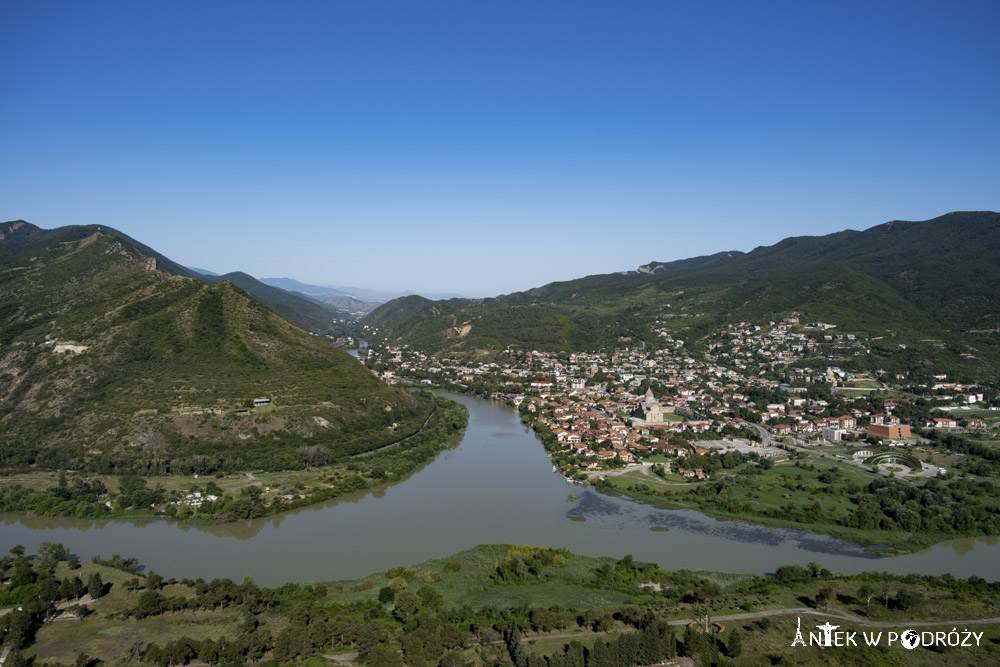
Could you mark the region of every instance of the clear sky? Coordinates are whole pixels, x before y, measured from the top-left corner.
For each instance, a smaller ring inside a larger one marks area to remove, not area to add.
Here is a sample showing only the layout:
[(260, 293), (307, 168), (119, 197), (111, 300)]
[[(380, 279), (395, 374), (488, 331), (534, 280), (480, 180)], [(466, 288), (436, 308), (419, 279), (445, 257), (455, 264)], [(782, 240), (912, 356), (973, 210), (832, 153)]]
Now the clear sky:
[(926, 219), (954, 210), (1000, 210), (1000, 3), (951, 1), (719, 2), (656, 0), (488, 0), (161, 1), (3, 0), (0, 11), (0, 220), (24, 219), (46, 228), (89, 223), (110, 224), (185, 265), (314, 283), (485, 296), (661, 261), (770, 244), (788, 236), (865, 228), (893, 219)]

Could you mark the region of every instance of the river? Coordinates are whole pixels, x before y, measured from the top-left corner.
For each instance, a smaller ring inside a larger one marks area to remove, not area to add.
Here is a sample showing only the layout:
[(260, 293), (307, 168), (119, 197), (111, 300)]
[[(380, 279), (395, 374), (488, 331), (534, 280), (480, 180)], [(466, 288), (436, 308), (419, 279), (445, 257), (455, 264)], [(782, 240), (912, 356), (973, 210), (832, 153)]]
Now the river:
[(654, 561), (667, 569), (689, 568), (736, 572), (772, 572), (778, 565), (817, 561), (835, 572), (852, 573), (870, 570), (1000, 578), (1000, 542), (996, 538), (960, 540), (911, 555), (878, 559), (866, 555), (859, 546), (806, 531), (771, 529), (750, 524), (717, 521), (693, 510), (660, 510), (629, 498), (607, 495), (569, 483), (554, 473), (541, 445), (510, 408), (488, 401), (460, 395), (447, 395), (469, 407), (471, 422), (461, 443), (400, 483), (274, 517), (220, 526), (195, 526), (171, 520), (127, 521), (1, 517), (0, 522), (0, 554), (19, 543), (33, 552), (41, 541), (61, 542), (85, 560), (96, 554), (130, 556), (167, 577), (227, 577), (238, 581), (249, 575), (261, 584), (358, 578), (394, 566), (452, 554), (482, 543), (513, 543), (566, 547), (577, 553), (620, 557), (630, 552), (636, 559)]

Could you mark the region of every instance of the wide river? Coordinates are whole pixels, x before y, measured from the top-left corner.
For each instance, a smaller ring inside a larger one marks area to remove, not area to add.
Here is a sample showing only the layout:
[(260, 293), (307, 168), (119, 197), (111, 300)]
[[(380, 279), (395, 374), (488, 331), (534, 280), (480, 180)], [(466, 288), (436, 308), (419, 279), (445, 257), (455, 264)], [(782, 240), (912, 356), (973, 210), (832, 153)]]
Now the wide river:
[(974, 574), (993, 580), (1000, 578), (1000, 546), (997, 539), (959, 540), (912, 555), (878, 559), (866, 555), (859, 546), (805, 531), (769, 529), (745, 523), (721, 522), (694, 511), (661, 510), (627, 498), (608, 495), (568, 483), (554, 473), (541, 445), (510, 408), (487, 401), (459, 395), (448, 395), (470, 408), (470, 423), (463, 442), (399, 484), (274, 517), (222, 526), (194, 526), (170, 520), (126, 521), (0, 517), (0, 554), (19, 543), (34, 551), (42, 540), (63, 543), (85, 560), (96, 554), (134, 556), (147, 566), (169, 577), (227, 577), (238, 581), (248, 574), (261, 584), (356, 578), (394, 566), (452, 554), (482, 543), (513, 543), (567, 547), (577, 553), (620, 557), (630, 552), (637, 559), (653, 561), (668, 569), (688, 568), (738, 572), (773, 572), (778, 565), (817, 561), (832, 570), (850, 574), (873, 569), (902, 573), (951, 573), (962, 578)]

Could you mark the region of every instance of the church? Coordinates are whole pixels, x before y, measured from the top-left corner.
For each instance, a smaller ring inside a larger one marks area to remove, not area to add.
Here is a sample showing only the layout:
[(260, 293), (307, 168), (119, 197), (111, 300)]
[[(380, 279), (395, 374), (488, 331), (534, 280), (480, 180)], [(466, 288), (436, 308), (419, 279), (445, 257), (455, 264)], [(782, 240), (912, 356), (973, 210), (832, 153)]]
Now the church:
[(642, 425), (660, 424), (664, 423), (663, 408), (653, 394), (652, 390), (648, 388), (643, 401), (631, 414), (631, 421), (633, 426)]

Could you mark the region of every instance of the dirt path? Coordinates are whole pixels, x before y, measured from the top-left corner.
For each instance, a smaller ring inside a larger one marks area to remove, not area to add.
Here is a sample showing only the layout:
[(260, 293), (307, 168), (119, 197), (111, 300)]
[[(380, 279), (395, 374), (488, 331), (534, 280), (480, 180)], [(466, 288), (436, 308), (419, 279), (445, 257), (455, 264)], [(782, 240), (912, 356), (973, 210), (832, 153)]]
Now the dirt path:
[[(1000, 623), (1000, 617), (966, 620), (914, 621), (875, 621), (861, 618), (842, 610), (831, 608), (824, 610), (819, 610), (811, 608), (788, 608), (745, 613), (715, 616), (711, 617), (711, 621), (746, 620), (770, 616), (789, 615), (807, 615), (830, 616), (850, 621), (855, 624), (873, 627), (927, 627), (947, 625), (959, 626), (970, 625), (993, 624)], [(689, 624), (691, 620), (669, 620), (670, 625), (680, 626)]]
[(425, 421), (417, 432), (411, 435), (379, 448), (358, 454), (353, 457), (357, 458), (366, 457), (385, 450), (395, 447), (408, 440), (420, 434), (426, 427), (430, 420), (436, 413), (437, 407), (431, 411)]
[[(54, 606), (61, 611), (66, 609), (71, 606), (77, 605), (84, 606), (88, 606), (94, 602), (94, 599), (88, 594), (86, 594), (77, 600), (65, 601)], [(1, 617), (15, 610), (15, 607), (0, 609), (0, 617)]]
[[(722, 615), (710, 617), (713, 622), (748, 620), (773, 616), (796, 615), (811, 615), (832, 617), (848, 621), (861, 626), (890, 628), (899, 627), (911, 628), (916, 627), (953, 626), (957, 627), (973, 625), (1000, 624), (1000, 617), (963, 620), (917, 621), (874, 621), (861, 618), (840, 609), (832, 608), (823, 610), (801, 607)], [(633, 627), (624, 630), (599, 632), (588, 630), (560, 633), (532, 635), (526, 634), (522, 635), (522, 642), (530, 642), (536, 640), (573, 639), (598, 636), (616, 635), (625, 632), (634, 632)], [(352, 665), (357, 660), (358, 653), (348, 653), (323, 655), (324, 658), (346, 665)], [(686, 626), (695, 619), (678, 619), (667, 622), (672, 626)], [(678, 658), (679, 662), (663, 664), (694, 664), (683, 662), (685, 658)], [(495, 640), (493, 644), (501, 644), (504, 640)]]

